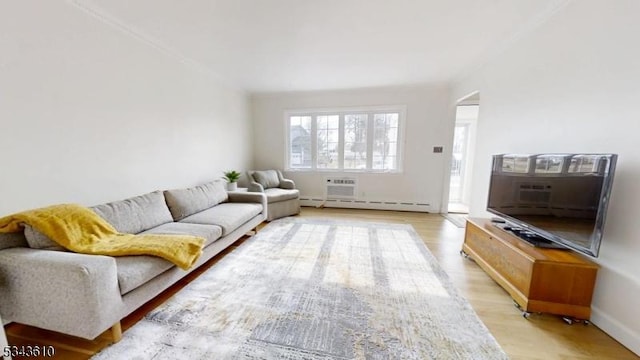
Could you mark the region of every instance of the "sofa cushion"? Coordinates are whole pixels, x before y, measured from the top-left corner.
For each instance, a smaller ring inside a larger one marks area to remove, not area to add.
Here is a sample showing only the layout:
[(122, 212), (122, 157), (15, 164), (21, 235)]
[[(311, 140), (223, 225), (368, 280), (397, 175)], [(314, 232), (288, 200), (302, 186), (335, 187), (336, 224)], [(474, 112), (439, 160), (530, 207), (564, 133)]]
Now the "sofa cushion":
[(141, 234), (158, 234), (181, 235), (185, 234), (202, 237), (206, 240), (203, 247), (205, 247), (219, 239), (222, 234), (222, 229), (220, 226), (207, 224), (200, 224), (172, 222), (142, 232)]
[(120, 294), (123, 295), (137, 288), (152, 279), (173, 267), (175, 265), (162, 258), (153, 256), (142, 255), (138, 256), (124, 256), (114, 257), (116, 262), (118, 283), (120, 290)]
[(263, 208), (261, 204), (253, 203), (224, 203), (187, 217), (179, 222), (185, 223), (208, 224), (221, 226), (222, 230), (222, 235), (225, 236), (233, 231), (254, 217), (262, 212)]
[(267, 203), (272, 203), (284, 201), (292, 199), (296, 199), (299, 198), (299, 190), (295, 189), (290, 190), (277, 188), (271, 188), (265, 190), (265, 194), (267, 198)]
[(94, 211), (112, 225), (113, 225), (118, 232), (125, 233), (136, 234), (145, 230), (174, 221), (165, 202), (163, 193), (158, 191), (142, 195), (123, 200), (100, 205), (92, 207)]
[[(121, 257), (115, 257), (117, 268), (118, 281), (121, 295), (123, 295), (146, 283), (174, 266), (172, 263), (161, 258), (153, 256), (123, 256)], [(219, 226), (213, 225), (208, 225), (184, 223), (177, 223), (171, 222), (145, 231), (140, 234), (158, 234), (181, 235), (185, 234), (203, 237), (206, 241), (204, 246), (207, 246), (220, 238), (222, 230)]]
[(68, 251), (47, 236), (43, 234), (29, 225), (25, 224), (24, 227), (24, 234), (27, 242), (30, 248), (37, 249), (51, 250), (60, 251)]
[(165, 190), (164, 194), (172, 216), (175, 221), (181, 220), (191, 215), (217, 205), (218, 204), (227, 201), (228, 197), (226, 190), (226, 183), (220, 180), (210, 182), (195, 187), (184, 189)]
[(254, 171), (252, 174), (254, 180), (262, 185), (264, 189), (273, 188), (280, 186), (280, 182), (277, 171), (273, 170), (265, 170), (263, 171)]

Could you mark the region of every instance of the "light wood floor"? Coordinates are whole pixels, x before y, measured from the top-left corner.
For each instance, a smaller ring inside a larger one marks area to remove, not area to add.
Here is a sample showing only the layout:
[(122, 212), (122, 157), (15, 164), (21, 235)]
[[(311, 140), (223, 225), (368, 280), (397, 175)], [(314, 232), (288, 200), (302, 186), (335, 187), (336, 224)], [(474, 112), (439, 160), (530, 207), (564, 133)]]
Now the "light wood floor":
[[(634, 354), (592, 324), (587, 326), (579, 324), (567, 325), (557, 316), (532, 314), (529, 320), (524, 319), (513, 305), (511, 298), (473, 262), (459, 255), (465, 229), (457, 227), (439, 215), (407, 212), (340, 209), (326, 209), (304, 208), (301, 217), (317, 217), (362, 220), (380, 222), (407, 223), (413, 226), (463, 295), (467, 298), (478, 315), (503, 348), (512, 359), (640, 359)], [(86, 359), (110, 343), (109, 334), (104, 334), (92, 341), (85, 340), (17, 324), (11, 324), (6, 327), (9, 344), (14, 345), (45, 344), (56, 346), (56, 359)], [(126, 330), (142, 318), (146, 312), (160, 304), (222, 258), (226, 254), (242, 244), (241, 240), (224, 252), (122, 321), (123, 332), (126, 337)]]

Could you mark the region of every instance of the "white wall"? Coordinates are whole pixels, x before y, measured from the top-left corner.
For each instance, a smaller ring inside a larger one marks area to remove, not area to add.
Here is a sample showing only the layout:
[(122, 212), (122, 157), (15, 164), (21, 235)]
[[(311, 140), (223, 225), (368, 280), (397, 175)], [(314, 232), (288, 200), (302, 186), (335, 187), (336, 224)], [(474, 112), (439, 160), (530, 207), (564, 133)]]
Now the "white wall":
[(313, 172), (287, 172), (286, 175), (294, 180), (303, 197), (311, 197), (322, 198), (324, 191), (324, 177), (330, 175), (344, 175), (355, 176), (359, 178), (358, 198), (372, 200), (425, 203), (430, 204), (429, 211), (440, 212), (443, 188), (443, 164), (446, 154), (433, 154), (433, 146), (443, 146), (450, 152), (453, 123), (451, 116), (455, 110), (447, 104), (449, 88), (442, 86), (406, 86), (408, 87), (364, 89), (314, 92), (266, 94), (254, 95), (252, 99), (252, 114), (254, 122), (254, 159), (256, 167), (262, 169), (274, 168), (281, 169), (285, 167), (286, 140), (284, 110), (367, 106), (390, 105), (406, 105), (405, 150), (403, 172), (399, 174), (369, 174)]
[(454, 87), (453, 100), (478, 89), (482, 97), (479, 120), (471, 206), (472, 215), (487, 216), (485, 212), (491, 154), (507, 152), (608, 152), (620, 154), (600, 256), (595, 261), (601, 265), (592, 306), (594, 323), (635, 352), (640, 355), (640, 310), (636, 305), (640, 299), (638, 220), (640, 216), (640, 191), (637, 185), (640, 178), (640, 153), (638, 149), (640, 126), (640, 65), (639, 21), (640, 3), (634, 0), (601, 1), (585, 0), (572, 2), (547, 22), (494, 58), (474, 74)]
[(247, 169), (251, 163), (251, 129), (247, 97), (242, 92), (219, 85), (212, 77), (101, 21), (64, 1), (3, 1), (0, 7), (0, 151), (2, 155), (0, 183), (0, 215), (61, 202), (75, 202), (88, 205), (115, 200), (159, 189), (186, 186), (221, 177), (224, 169)]

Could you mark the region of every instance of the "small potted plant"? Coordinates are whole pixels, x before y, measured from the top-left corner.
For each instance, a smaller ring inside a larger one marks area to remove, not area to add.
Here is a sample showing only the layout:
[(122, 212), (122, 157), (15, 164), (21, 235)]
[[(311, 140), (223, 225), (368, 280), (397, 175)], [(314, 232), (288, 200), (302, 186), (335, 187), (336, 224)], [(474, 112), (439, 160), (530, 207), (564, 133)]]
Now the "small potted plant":
[(227, 186), (227, 190), (229, 191), (233, 191), (237, 190), (237, 182), (241, 175), (242, 174), (234, 170), (230, 171), (224, 172), (224, 176), (223, 178), (228, 182)]

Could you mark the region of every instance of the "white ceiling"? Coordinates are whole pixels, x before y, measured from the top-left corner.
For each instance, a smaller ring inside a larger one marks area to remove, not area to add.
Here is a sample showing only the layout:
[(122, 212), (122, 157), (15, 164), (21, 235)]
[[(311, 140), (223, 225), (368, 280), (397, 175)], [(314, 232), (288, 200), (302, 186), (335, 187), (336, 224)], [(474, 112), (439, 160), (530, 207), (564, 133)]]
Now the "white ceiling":
[(292, 91), (368, 87), (450, 81), (471, 71), (510, 42), (547, 18), (570, 0), (182, 0), (69, 0), (72, 4), (139, 39), (189, 63), (206, 69), (224, 81), (251, 92)]

